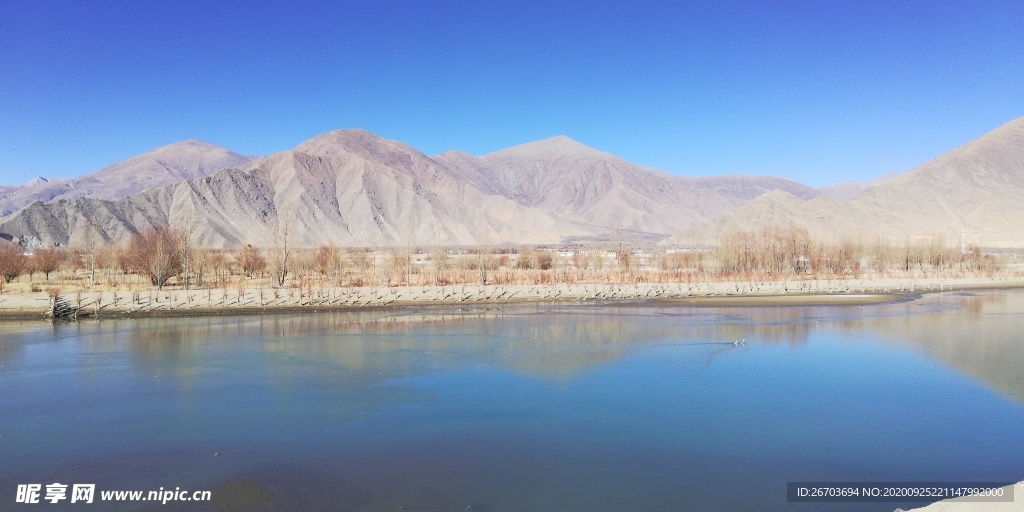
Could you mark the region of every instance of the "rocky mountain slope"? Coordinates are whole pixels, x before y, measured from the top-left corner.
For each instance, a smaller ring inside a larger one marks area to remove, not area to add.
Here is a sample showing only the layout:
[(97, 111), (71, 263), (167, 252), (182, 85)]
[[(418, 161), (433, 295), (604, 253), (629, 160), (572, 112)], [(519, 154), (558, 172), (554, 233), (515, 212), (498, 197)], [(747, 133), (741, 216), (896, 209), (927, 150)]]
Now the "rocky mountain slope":
[(639, 232), (669, 234), (704, 224), (763, 193), (779, 188), (807, 197), (818, 195), (817, 191), (794, 182), (778, 178), (737, 176), (702, 178), (686, 178), (631, 164), (612, 155), (595, 150), (564, 136), (526, 144), (478, 157), (456, 152), (448, 152), (436, 158), (455, 170), (458, 179), (470, 182), (487, 193), (508, 198), (522, 205), (543, 210), (585, 225), (603, 226)]
[(692, 243), (717, 239), (717, 233), (735, 227), (756, 228), (771, 225), (793, 224), (806, 227), (819, 237), (846, 237), (870, 240), (880, 236), (895, 241), (940, 237), (954, 241), (965, 231), (968, 242), (988, 246), (1024, 246), (1024, 118), (1018, 118), (965, 145), (907, 172), (865, 189), (846, 202), (823, 195), (806, 201), (774, 193), (763, 196), (740, 207), (709, 224), (671, 238), (667, 243)]
[(965, 229), (969, 238), (983, 245), (1024, 245), (1024, 118), (1019, 118), (953, 151), (935, 159), (903, 175), (863, 191), (852, 202), (864, 210), (875, 212), (886, 224), (898, 227), (908, 236), (925, 235), (940, 232), (955, 238)]
[(332, 132), (309, 140), (293, 150), (276, 154), (239, 169), (228, 169), (206, 177), (157, 188), (114, 201), (86, 198), (33, 203), (18, 213), (0, 221), (0, 232), (61, 243), (80, 244), (91, 238), (106, 241), (123, 239), (147, 226), (170, 225), (189, 231), (195, 242), (206, 247), (232, 247), (248, 243), (266, 247), (282, 242), (308, 247), (326, 243), (345, 245), (410, 245), (465, 244), (484, 242), (556, 242), (562, 237), (593, 234), (594, 230), (498, 196), (491, 196), (451, 178), (449, 170), (411, 147), (356, 130)]
[(0, 187), (0, 216), (7, 215), (35, 201), (48, 201), (81, 197), (90, 197), (102, 199), (119, 199), (142, 191), (149, 188), (171, 184), (185, 180), (203, 177), (223, 169), (243, 165), (252, 160), (219, 146), (195, 140), (190, 140), (165, 146), (107, 167), (94, 173), (70, 180), (49, 180), (37, 178), (20, 187)]

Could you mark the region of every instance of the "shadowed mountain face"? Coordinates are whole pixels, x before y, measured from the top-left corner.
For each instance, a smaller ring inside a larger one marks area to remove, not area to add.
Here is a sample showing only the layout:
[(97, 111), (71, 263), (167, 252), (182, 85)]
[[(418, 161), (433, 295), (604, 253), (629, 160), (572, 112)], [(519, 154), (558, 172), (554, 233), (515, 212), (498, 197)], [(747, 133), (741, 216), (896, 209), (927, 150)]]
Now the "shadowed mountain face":
[(808, 228), (811, 233), (823, 238), (848, 237), (869, 241), (881, 236), (900, 243), (907, 239), (942, 236), (949, 240), (960, 240), (962, 230), (966, 233), (967, 241), (985, 246), (1024, 246), (1024, 117), (1004, 125), (974, 141), (901, 175), (884, 180), (859, 192), (851, 200), (836, 199), (825, 194), (805, 200), (779, 190), (763, 195), (705, 226), (685, 232), (668, 240), (673, 243), (713, 242), (726, 229), (752, 229), (771, 226), (799, 225)]
[[(451, 245), (510, 243), (555, 243), (570, 239), (607, 239), (613, 236), (664, 240), (668, 243), (715, 243), (724, 230), (800, 224), (824, 239), (842, 236), (871, 240), (881, 235), (895, 241), (940, 234), (954, 240), (966, 229), (969, 242), (1005, 246), (1024, 245), (1024, 117), (905, 174), (878, 182), (845, 201), (791, 181), (770, 177), (727, 176), (694, 178), (676, 176), (637, 166), (564, 137), (529, 143), (479, 157), (452, 151), (431, 158), (406, 145), (359, 130), (341, 130), (312, 138), (294, 149), (254, 161), (200, 142), (176, 144), (110, 167), (92, 175), (66, 182), (42, 182), (0, 193), (5, 198), (24, 190), (57, 190), (58, 201), (36, 202), (0, 220), (0, 233), (46, 242), (81, 243), (88, 239), (121, 240), (148, 226), (171, 225), (187, 230), (197, 244), (209, 247), (234, 247), (248, 243), (265, 247), (286, 241), (302, 246)], [(236, 162), (235, 168), (212, 171)]]
[(35, 201), (48, 201), (81, 197), (91, 197), (101, 199), (119, 199), (142, 191), (148, 188), (176, 183), (181, 181), (203, 177), (223, 169), (243, 165), (251, 160), (219, 146), (195, 140), (190, 140), (166, 146), (110, 166), (91, 174), (70, 180), (48, 180), (40, 177), (32, 180), (22, 187), (0, 187), (0, 216), (9, 214)]

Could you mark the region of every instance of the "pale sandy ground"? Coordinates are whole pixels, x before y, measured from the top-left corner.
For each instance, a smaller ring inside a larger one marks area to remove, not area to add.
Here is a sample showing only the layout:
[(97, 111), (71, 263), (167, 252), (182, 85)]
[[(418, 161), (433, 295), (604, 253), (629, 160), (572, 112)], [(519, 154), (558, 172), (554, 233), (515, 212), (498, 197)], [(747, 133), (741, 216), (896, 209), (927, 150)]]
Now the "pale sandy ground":
[(1012, 487), (1014, 498), (1013, 502), (965, 502), (954, 499), (941, 501), (924, 507), (913, 509), (907, 512), (1024, 512), (1024, 481), (1011, 486), (1003, 488), (1008, 491)]
[[(81, 316), (130, 316), (253, 313), (270, 311), (343, 309), (403, 305), (487, 302), (644, 300), (700, 306), (723, 306), (867, 304), (898, 300), (909, 294), (972, 288), (1024, 287), (1020, 278), (893, 279), (814, 280), (794, 281), (688, 283), (647, 283), (624, 285), (589, 284), (555, 285), (371, 287), (349, 288), (316, 288), (305, 290), (289, 288), (143, 291), (139, 292), (87, 292), (66, 294), (61, 297)], [(5, 294), (0, 297), (0, 317), (44, 317), (49, 310), (49, 297), (44, 293), (29, 294)]]

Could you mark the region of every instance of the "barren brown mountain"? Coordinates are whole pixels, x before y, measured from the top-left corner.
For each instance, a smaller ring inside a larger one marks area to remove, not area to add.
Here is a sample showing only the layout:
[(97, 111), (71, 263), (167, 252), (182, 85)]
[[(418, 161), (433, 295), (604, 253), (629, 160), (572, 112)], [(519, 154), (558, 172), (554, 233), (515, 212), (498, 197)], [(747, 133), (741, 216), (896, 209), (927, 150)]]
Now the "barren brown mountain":
[(1019, 118), (947, 154), (933, 160), (903, 175), (866, 190), (851, 201), (862, 209), (878, 215), (884, 223), (896, 227), (907, 236), (925, 236), (939, 234), (958, 239), (963, 229), (970, 241), (989, 246), (1024, 245), (1024, 118)]
[(233, 247), (246, 244), (268, 247), (276, 244), (365, 246), (386, 245), (424, 246), (511, 243), (547, 243), (616, 237), (653, 240), (668, 238), (665, 243), (714, 243), (724, 230), (798, 224), (822, 238), (850, 237), (870, 240), (880, 236), (896, 241), (941, 235), (952, 243), (966, 229), (969, 242), (1001, 246), (1024, 245), (1024, 119), (1019, 119), (910, 172), (865, 189), (850, 201), (839, 200), (794, 182), (772, 177), (733, 176), (685, 178), (637, 166), (564, 137), (526, 144), (479, 157), (453, 151), (431, 158), (408, 146), (359, 130), (342, 130), (318, 136), (293, 149), (203, 177), (153, 188), (116, 200), (82, 197), (34, 203), (0, 220), (0, 235), (20, 237), (38, 243), (81, 243), (124, 239), (147, 227), (171, 225), (187, 230), (196, 244), (209, 247)]
[(670, 238), (667, 243), (709, 243), (725, 230), (737, 228), (747, 229), (793, 224), (806, 227), (816, 236), (830, 238), (845, 237), (869, 241), (881, 236), (895, 242), (943, 238), (949, 243), (957, 243), (965, 233), (967, 242), (984, 246), (1011, 247), (1024, 246), (1024, 118), (1018, 118), (963, 146), (903, 174), (866, 189), (847, 201), (820, 196), (807, 201), (776, 193), (769, 194), (740, 207), (708, 225)]
[(169, 224), (187, 230), (197, 244), (209, 247), (231, 247), (249, 243), (265, 247), (286, 242), (295, 245), (439, 245), (499, 242), (556, 242), (564, 236), (586, 236), (594, 232), (546, 212), (526, 207), (505, 198), (485, 194), (476, 188), (451, 178), (450, 170), (410, 147), (357, 130), (331, 132), (305, 142), (293, 150), (263, 158), (240, 169), (228, 169), (207, 177), (148, 190), (116, 201), (82, 198), (33, 204), (0, 221), (0, 232), (41, 241), (80, 244), (90, 239), (121, 240), (144, 228)]
[(884, 182), (899, 176), (899, 173), (888, 173), (866, 183), (850, 180), (843, 183), (822, 187), (817, 190), (836, 199), (848, 200), (853, 198), (865, 189), (879, 185)]
[(564, 136), (526, 144), (478, 157), (450, 151), (436, 158), (458, 171), (458, 178), (471, 183), (487, 193), (506, 197), (522, 205), (550, 212), (584, 225), (600, 226), (646, 233), (671, 233), (701, 225), (766, 192), (779, 188), (807, 197), (817, 196), (817, 191), (789, 180), (767, 177), (730, 176), (701, 178), (685, 178), (631, 164), (612, 155), (595, 150)]
[(88, 197), (33, 204), (0, 221), (0, 231), (40, 243), (84, 243), (88, 240), (120, 240), (147, 227), (169, 224), (186, 228), (196, 243), (210, 247), (230, 247), (246, 244), (268, 246), (284, 242), (308, 246), (328, 243), (351, 246), (396, 245), (456, 245), (502, 243), (555, 243), (570, 239), (607, 239), (613, 236), (656, 240), (685, 228), (701, 225), (770, 189), (781, 187), (809, 198), (818, 192), (785, 179), (732, 176), (720, 178), (682, 178), (634, 165), (561, 136), (478, 157), (453, 151), (431, 158), (406, 145), (359, 130), (342, 130), (316, 137), (288, 151), (206, 177), (152, 189), (113, 202)]
[(48, 180), (37, 178), (20, 187), (0, 187), (0, 216), (7, 215), (35, 201), (47, 201), (80, 197), (92, 197), (102, 199), (120, 199), (149, 188), (176, 183), (181, 181), (203, 177), (223, 169), (243, 165), (251, 160), (219, 146), (195, 140), (189, 140), (165, 146), (107, 167), (91, 174), (70, 180)]

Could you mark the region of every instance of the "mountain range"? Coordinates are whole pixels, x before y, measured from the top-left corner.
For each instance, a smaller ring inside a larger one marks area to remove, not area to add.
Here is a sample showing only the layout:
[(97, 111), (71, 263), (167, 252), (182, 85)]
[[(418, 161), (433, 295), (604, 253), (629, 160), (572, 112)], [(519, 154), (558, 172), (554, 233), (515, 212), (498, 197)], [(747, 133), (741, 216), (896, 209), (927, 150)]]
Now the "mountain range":
[(244, 165), (251, 159), (216, 145), (194, 140), (189, 140), (166, 146), (112, 165), (88, 175), (69, 180), (34, 178), (22, 187), (0, 187), (0, 217), (7, 215), (35, 201), (47, 202), (58, 199), (69, 199), (79, 197), (91, 197), (101, 199), (119, 199), (142, 191), (148, 188), (177, 183), (186, 180), (203, 177), (223, 169)]
[(674, 244), (713, 244), (722, 230), (796, 224), (821, 237), (887, 238), (893, 240), (941, 235), (958, 240), (963, 230), (972, 242), (1000, 246), (1024, 246), (1024, 117), (908, 172), (863, 185), (855, 183), (818, 190), (781, 178), (744, 176), (682, 177), (639, 166), (561, 136), (478, 156), (452, 151), (430, 157), (407, 145), (360, 130), (341, 130), (320, 135), (288, 151), (253, 159), (205, 142), (189, 141), (167, 146), (70, 181), (38, 180), (21, 187), (0, 187), (0, 235), (38, 243), (76, 244), (122, 240), (144, 228), (169, 224), (186, 230), (197, 245), (226, 249), (249, 243), (265, 247), (286, 241), (304, 247), (328, 243), (346, 246), (406, 245), (541, 244), (619, 239)]

